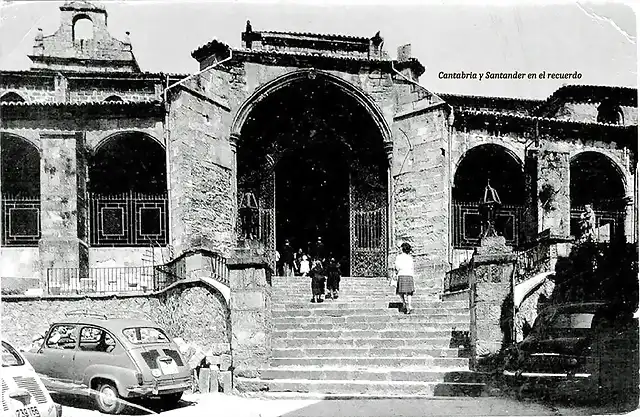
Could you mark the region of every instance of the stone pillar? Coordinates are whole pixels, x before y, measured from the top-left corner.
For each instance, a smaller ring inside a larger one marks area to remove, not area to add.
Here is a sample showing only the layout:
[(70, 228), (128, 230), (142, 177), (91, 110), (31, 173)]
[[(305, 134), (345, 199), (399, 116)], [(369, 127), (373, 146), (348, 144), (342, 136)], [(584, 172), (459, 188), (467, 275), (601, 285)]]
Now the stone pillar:
[(387, 274), (392, 277), (393, 273), (393, 270), (395, 258), (395, 247), (394, 214), (394, 206), (393, 197), (394, 193), (393, 186), (393, 177), (392, 173), (393, 163), (393, 142), (384, 142), (384, 148), (387, 158), (388, 165), (387, 168), (387, 261), (388, 269)]
[(570, 237), (570, 162), (569, 153), (549, 150), (532, 151), (535, 156), (536, 173), (535, 195), (531, 196), (536, 200), (538, 233), (548, 229), (552, 237), (565, 238)]
[(271, 355), (271, 338), (273, 324), (271, 302), (271, 272), (267, 257), (256, 248), (249, 247), (240, 249), (236, 249), (227, 262), (230, 274), (230, 307), (232, 339), (231, 344), (232, 348), (234, 377), (253, 378), (258, 378), (261, 370), (268, 366)]
[[(48, 268), (79, 268), (82, 274), (88, 267), (88, 244), (84, 241), (86, 233), (86, 219), (87, 215), (85, 193), (86, 158), (85, 154), (84, 133), (44, 133), (40, 135), (41, 141), (41, 169), (40, 178), (41, 200), (41, 237), (39, 248), (43, 285), (46, 285)], [(79, 289), (79, 282), (64, 282)], [(75, 272), (66, 277), (76, 277)]]
[(624, 212), (624, 225), (623, 225), (626, 242), (631, 243), (635, 243), (637, 230), (637, 225), (635, 217), (637, 203), (633, 195), (629, 195), (624, 198), (625, 203)]
[(232, 214), (233, 218), (232, 222), (233, 226), (232, 237), (233, 242), (237, 240), (237, 231), (239, 230), (238, 223), (238, 194), (237, 185), (238, 181), (237, 162), (237, 146), (241, 136), (237, 133), (231, 133), (229, 139), (231, 154), (231, 163), (232, 167), (231, 182), (232, 202), (233, 212)]
[(505, 244), (503, 237), (488, 237), (483, 239), (472, 260), (473, 272), (470, 276), (469, 285), (471, 328), (470, 334), (471, 350), (471, 368), (478, 371), (483, 365), (483, 357), (494, 355), (500, 351), (506, 338), (510, 340), (513, 316), (512, 285), (515, 256)]

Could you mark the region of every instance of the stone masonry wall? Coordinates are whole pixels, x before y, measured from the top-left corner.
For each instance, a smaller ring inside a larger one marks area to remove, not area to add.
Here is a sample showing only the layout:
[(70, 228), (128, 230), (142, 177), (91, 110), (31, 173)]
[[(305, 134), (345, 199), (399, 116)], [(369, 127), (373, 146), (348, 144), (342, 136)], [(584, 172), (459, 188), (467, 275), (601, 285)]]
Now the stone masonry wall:
[(229, 310), (222, 296), (205, 285), (180, 286), (159, 295), (149, 296), (115, 297), (52, 297), (44, 298), (4, 297), (1, 304), (2, 314), (2, 338), (22, 348), (30, 346), (33, 337), (45, 333), (50, 324), (65, 318), (65, 314), (74, 310), (86, 310), (97, 313), (107, 313), (111, 316), (126, 318), (149, 317), (165, 328), (172, 337), (181, 337), (188, 343), (198, 346), (203, 352), (215, 355), (230, 352), (230, 327)]
[(198, 98), (188, 92), (181, 92), (171, 106), (170, 117), (169, 155), (170, 163), (170, 214), (172, 218), (172, 243), (178, 255), (188, 249), (201, 248), (227, 253), (231, 247), (235, 222), (233, 216), (234, 208), (232, 176), (233, 159), (227, 138), (221, 135), (222, 126), (227, 117), (226, 112), (220, 107)]
[(394, 153), (392, 173), (394, 198), (395, 243), (408, 242), (413, 246), (416, 260), (417, 284), (441, 291), (443, 275), (428, 273), (434, 265), (442, 265), (447, 261), (448, 229), (448, 185), (446, 152), (447, 148), (446, 115), (441, 108), (399, 120), (394, 123)]

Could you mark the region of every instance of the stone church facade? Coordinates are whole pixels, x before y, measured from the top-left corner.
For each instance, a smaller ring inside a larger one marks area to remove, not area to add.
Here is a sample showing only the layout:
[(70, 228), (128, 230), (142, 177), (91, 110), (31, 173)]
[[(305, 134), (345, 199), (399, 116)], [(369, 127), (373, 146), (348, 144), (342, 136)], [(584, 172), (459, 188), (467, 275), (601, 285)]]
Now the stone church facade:
[(345, 276), (383, 276), (401, 241), (413, 244), (419, 287), (432, 294), (442, 293), (445, 273), (471, 257), (483, 231), (479, 207), (488, 183), (497, 191), (502, 203), (497, 210), (496, 229), (516, 251), (526, 248), (543, 233), (569, 243), (579, 230), (578, 221), (586, 203), (595, 208), (598, 239), (637, 241), (637, 91), (631, 88), (575, 85), (561, 87), (544, 101), (431, 93), (417, 82), (426, 69), (404, 46), (394, 58), (390, 57), (379, 34), (367, 37), (264, 31), (254, 31), (248, 23), (238, 48), (214, 40), (192, 52), (201, 70), (191, 75), (142, 72), (129, 41), (116, 39), (107, 30), (107, 9), (87, 2), (71, 1), (61, 7), (61, 27), (52, 35), (37, 34), (29, 71), (0, 71), (2, 233), (0, 271), (2, 278), (38, 279), (44, 289), (50, 287), (52, 278), (71, 270), (84, 271), (163, 264), (189, 251), (206, 249), (227, 258), (238, 244), (241, 228), (239, 211), (250, 206), (257, 214), (255, 240), (273, 266), (275, 253), (286, 238), (302, 249), (318, 235), (342, 262)]

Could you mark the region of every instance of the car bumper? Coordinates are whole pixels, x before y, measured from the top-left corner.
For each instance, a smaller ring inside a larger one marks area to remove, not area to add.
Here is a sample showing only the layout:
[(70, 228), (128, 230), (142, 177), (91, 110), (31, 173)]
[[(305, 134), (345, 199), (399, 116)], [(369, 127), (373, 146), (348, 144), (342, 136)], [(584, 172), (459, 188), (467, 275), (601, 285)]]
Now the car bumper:
[(562, 394), (571, 394), (578, 393), (587, 394), (598, 387), (596, 375), (589, 373), (539, 372), (516, 371), (504, 370), (503, 375), (508, 382), (514, 385), (525, 386), (532, 389), (538, 390), (549, 391), (554, 390)]
[(169, 394), (180, 392), (182, 392), (191, 388), (191, 382), (181, 382), (178, 383), (160, 386), (154, 385), (148, 385), (132, 387), (128, 387), (128, 397), (138, 397), (153, 396)]

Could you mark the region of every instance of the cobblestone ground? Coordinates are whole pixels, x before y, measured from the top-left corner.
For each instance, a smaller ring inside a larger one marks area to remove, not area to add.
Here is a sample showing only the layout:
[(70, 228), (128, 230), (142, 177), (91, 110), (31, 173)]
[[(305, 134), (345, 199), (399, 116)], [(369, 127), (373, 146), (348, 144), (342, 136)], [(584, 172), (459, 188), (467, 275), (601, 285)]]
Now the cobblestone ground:
[[(218, 416), (261, 417), (346, 416), (352, 417), (367, 416), (457, 416), (461, 415), (498, 416), (587, 415), (624, 414), (624, 410), (614, 406), (599, 407), (589, 406), (573, 406), (569, 404), (547, 404), (533, 400), (519, 400), (505, 397), (459, 398), (454, 397), (421, 399), (405, 399), (335, 400), (246, 398), (221, 394), (211, 394), (203, 395), (191, 394), (185, 396), (177, 407), (164, 411), (159, 403), (149, 402), (145, 406), (165, 417)], [(98, 411), (93, 410), (90, 401), (75, 398), (64, 398), (59, 400), (63, 405), (63, 417), (97, 417), (101, 415)], [(127, 415), (145, 415), (145, 411), (127, 411)]]

